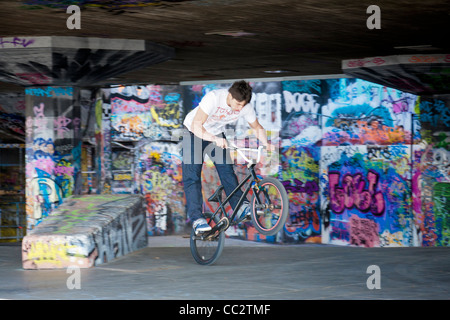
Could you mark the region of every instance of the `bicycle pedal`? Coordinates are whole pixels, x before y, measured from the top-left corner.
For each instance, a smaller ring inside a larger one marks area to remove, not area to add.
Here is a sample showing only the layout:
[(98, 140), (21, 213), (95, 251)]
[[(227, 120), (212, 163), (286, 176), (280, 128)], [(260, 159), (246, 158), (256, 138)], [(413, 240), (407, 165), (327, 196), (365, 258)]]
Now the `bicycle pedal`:
[(208, 232), (210, 231), (202, 231), (198, 230), (200, 231), (196, 231), (194, 232), (196, 237), (197, 236), (203, 237), (203, 235), (204, 235)]

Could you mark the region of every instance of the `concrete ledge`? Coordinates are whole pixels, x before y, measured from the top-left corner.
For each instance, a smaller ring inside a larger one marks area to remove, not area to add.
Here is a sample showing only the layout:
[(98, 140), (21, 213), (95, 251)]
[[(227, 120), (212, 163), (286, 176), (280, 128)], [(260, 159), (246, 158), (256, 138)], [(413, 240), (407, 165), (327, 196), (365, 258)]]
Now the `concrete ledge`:
[(29, 232), (22, 242), (22, 263), (24, 269), (45, 269), (66, 268), (70, 266), (77, 266), (81, 268), (87, 268), (102, 264), (129, 253), (147, 246), (147, 233), (145, 213), (141, 195), (85, 195), (70, 197), (39, 225)]

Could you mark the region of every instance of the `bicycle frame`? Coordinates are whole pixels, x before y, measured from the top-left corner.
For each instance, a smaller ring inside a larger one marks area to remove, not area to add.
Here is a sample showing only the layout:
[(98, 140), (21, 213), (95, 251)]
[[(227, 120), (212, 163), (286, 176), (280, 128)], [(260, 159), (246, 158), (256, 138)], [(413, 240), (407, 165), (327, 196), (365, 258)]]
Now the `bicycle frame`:
[[(248, 164), (247, 167), (250, 172), (226, 198), (222, 203), (221, 197), (218, 197), (219, 206), (210, 218), (208, 222), (210, 223), (213, 218), (222, 210), (222, 214), (220, 214), (228, 219), (228, 224), (225, 229), (226, 230), (231, 224), (236, 215), (243, 203), (247, 195), (252, 188), (258, 191), (258, 185), (256, 184), (252, 185), (253, 182), (258, 182), (259, 180), (256, 174), (254, 169), (256, 165), (260, 159), (261, 151), (264, 147), (260, 147), (257, 149), (250, 149), (240, 148), (233, 146), (229, 149), (237, 150)], [(250, 179), (250, 182), (243, 193), (238, 202), (231, 216), (228, 215), (225, 209), (225, 205), (229, 203), (230, 199), (234, 196), (236, 192), (242, 188)], [(242, 152), (242, 150), (248, 150), (258, 152), (258, 156), (256, 162), (247, 158)], [(217, 229), (223, 227), (219, 224), (213, 228), (208, 234), (213, 234)], [(260, 204), (259, 198), (257, 197), (258, 204)], [(255, 192), (256, 197), (258, 192)]]

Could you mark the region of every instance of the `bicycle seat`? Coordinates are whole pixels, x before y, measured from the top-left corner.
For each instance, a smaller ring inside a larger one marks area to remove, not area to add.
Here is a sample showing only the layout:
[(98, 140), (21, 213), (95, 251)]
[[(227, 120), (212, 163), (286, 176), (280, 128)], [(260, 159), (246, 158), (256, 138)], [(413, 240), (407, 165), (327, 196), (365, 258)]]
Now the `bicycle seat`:
[(222, 185), (214, 192), (214, 194), (213, 195), (209, 197), (208, 202), (218, 202), (222, 200), (221, 193), (224, 188)]

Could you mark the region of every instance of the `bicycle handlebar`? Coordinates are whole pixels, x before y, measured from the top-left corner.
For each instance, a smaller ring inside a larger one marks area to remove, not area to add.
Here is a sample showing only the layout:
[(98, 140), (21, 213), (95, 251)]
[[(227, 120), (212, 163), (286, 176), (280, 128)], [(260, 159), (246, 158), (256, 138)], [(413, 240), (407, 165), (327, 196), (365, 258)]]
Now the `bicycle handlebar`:
[(234, 150), (236, 150), (242, 157), (246, 162), (250, 164), (253, 163), (253, 160), (246, 157), (243, 151), (257, 152), (257, 158), (256, 163), (259, 163), (260, 161), (262, 150), (266, 148), (267, 147), (261, 146), (260, 145), (257, 149), (251, 148), (242, 148), (238, 147), (229, 141), (226, 142), (228, 142), (228, 146), (227, 149)]

